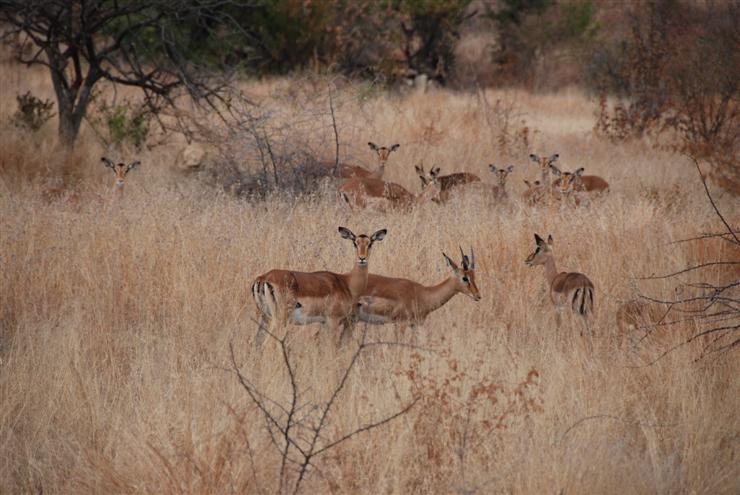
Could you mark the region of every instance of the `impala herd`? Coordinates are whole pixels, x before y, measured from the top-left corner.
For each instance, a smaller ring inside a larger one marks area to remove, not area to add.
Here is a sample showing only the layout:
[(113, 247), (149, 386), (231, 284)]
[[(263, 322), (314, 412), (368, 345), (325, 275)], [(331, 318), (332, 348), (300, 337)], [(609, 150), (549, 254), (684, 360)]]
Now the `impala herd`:
[[(323, 271), (310, 273), (284, 270), (271, 270), (255, 279), (251, 287), (259, 324), (256, 345), (260, 345), (268, 328), (272, 331), (287, 324), (302, 325), (321, 323), (333, 335), (339, 334), (340, 345), (347, 339), (356, 323), (377, 324), (396, 324), (397, 329), (421, 324), (429, 314), (442, 306), (459, 292), (478, 302), (482, 298), (475, 280), (476, 263), (473, 248), (468, 256), (461, 248), (459, 265), (443, 252), (442, 256), (452, 273), (436, 285), (426, 286), (409, 279), (388, 277), (370, 273), (368, 261), (371, 247), (386, 236), (386, 228), (369, 235), (356, 235), (344, 227), (339, 227), (340, 236), (353, 242), (355, 257), (352, 270), (344, 275)], [(488, 166), (495, 179), (495, 184), (486, 184), (476, 175), (469, 173), (440, 174), (439, 166), (425, 171), (423, 165), (414, 166), (421, 183), (421, 191), (417, 196), (400, 185), (383, 179), (389, 155), (400, 146), (380, 147), (371, 142), (367, 145), (377, 154), (378, 164), (374, 172), (355, 166), (341, 164), (336, 168), (343, 180), (338, 188), (341, 199), (353, 209), (371, 207), (408, 210), (416, 205), (430, 201), (445, 203), (455, 192), (471, 188), (484, 189), (497, 203), (509, 200), (506, 185), (514, 165), (499, 168), (492, 164)], [(557, 272), (551, 235), (546, 242), (535, 233), (536, 250), (524, 261), (529, 266), (542, 265), (559, 328), (563, 309), (570, 308), (572, 313), (581, 317), (589, 334), (588, 318), (594, 307), (594, 286), (587, 276), (576, 272)], [(554, 165), (560, 156), (539, 157), (533, 154), (529, 158), (540, 166), (540, 179), (532, 183), (524, 181), (528, 187), (522, 198), (529, 203), (565, 204), (569, 201), (578, 206), (586, 193), (600, 193), (608, 191), (608, 183), (597, 176), (583, 176), (583, 168), (570, 172), (564, 172)], [(551, 182), (551, 174), (558, 178)]]
[[(250, 286), (258, 317), (257, 347), (263, 340), (266, 332), (291, 324), (296, 325), (322, 324), (342, 344), (351, 334), (353, 326), (359, 322), (376, 325), (395, 324), (397, 329), (421, 324), (429, 314), (442, 306), (459, 292), (478, 302), (482, 297), (476, 283), (476, 262), (473, 248), (468, 256), (461, 248), (459, 265), (443, 252), (442, 257), (452, 273), (436, 285), (426, 286), (409, 279), (388, 277), (369, 273), (369, 260), (372, 247), (387, 236), (386, 228), (371, 234), (356, 235), (346, 227), (338, 227), (341, 237), (352, 242), (354, 257), (351, 271), (341, 274), (327, 271), (309, 272), (274, 269), (256, 278)], [(496, 183), (487, 184), (474, 174), (463, 172), (440, 176), (439, 166), (424, 170), (423, 165), (414, 166), (421, 183), (421, 191), (417, 196), (398, 184), (382, 179), (389, 157), (401, 145), (381, 146), (369, 142), (368, 146), (377, 155), (377, 167), (372, 171), (353, 165), (323, 163), (328, 167), (334, 167), (342, 181), (338, 188), (340, 198), (353, 209), (370, 207), (406, 210), (429, 201), (445, 204), (455, 192), (471, 188), (481, 189), (499, 204), (509, 200), (506, 185), (514, 166), (499, 167), (488, 165)], [(581, 318), (588, 333), (592, 335), (587, 321), (594, 309), (594, 285), (585, 274), (574, 272), (557, 272), (552, 235), (546, 240), (534, 233), (535, 249), (525, 260), (527, 266), (542, 265), (550, 299), (555, 311), (556, 324), (560, 328), (564, 309)], [(590, 195), (608, 192), (609, 184), (601, 177), (583, 175), (583, 167), (571, 172), (561, 170), (555, 165), (560, 155), (542, 156), (531, 154), (529, 158), (540, 168), (540, 179), (524, 182), (527, 187), (521, 197), (525, 204), (578, 205)], [(122, 197), (126, 175), (141, 163), (116, 163), (103, 156), (100, 161), (114, 172), (114, 197)], [(617, 322), (624, 331), (650, 312), (630, 301), (617, 311)], [(62, 197), (63, 189), (51, 188), (43, 191), (44, 198), (50, 201)], [(73, 194), (67, 200), (76, 204), (80, 198)]]

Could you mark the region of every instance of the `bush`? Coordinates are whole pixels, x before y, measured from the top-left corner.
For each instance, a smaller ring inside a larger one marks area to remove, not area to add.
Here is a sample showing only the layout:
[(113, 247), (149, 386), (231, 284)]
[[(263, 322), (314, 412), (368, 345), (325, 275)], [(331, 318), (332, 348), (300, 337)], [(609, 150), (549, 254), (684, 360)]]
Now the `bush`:
[(36, 132), (48, 121), (54, 116), (53, 109), (54, 105), (52, 101), (48, 100), (43, 100), (34, 96), (30, 91), (22, 95), (17, 95), (16, 97), (18, 108), (11, 118), (11, 122), (17, 127)]
[[(740, 23), (740, 5), (731, 3), (700, 6), (673, 0), (662, 0), (642, 5), (629, 13), (629, 35), (622, 47), (610, 53), (606, 51), (601, 54), (601, 105), (596, 131), (616, 139), (625, 139), (648, 134), (666, 136), (670, 147), (708, 161), (712, 166), (711, 175), (722, 188), (735, 194), (740, 194), (740, 174), (737, 165), (740, 142), (740, 46), (735, 29)], [(618, 100), (611, 105), (606, 102), (608, 93), (617, 94)]]

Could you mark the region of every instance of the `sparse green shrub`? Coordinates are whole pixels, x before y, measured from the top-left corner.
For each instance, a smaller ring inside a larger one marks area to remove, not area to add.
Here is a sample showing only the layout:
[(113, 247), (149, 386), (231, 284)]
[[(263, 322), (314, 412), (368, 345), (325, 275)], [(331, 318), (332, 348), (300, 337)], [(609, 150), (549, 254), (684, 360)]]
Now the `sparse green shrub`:
[(44, 100), (38, 98), (29, 91), (22, 95), (17, 95), (16, 97), (18, 108), (11, 118), (11, 122), (17, 127), (29, 130), (36, 132), (49, 120), (54, 116), (53, 110), (54, 104), (51, 100)]
[(98, 105), (96, 114), (90, 120), (98, 135), (107, 146), (132, 146), (138, 150), (145, 144), (149, 134), (152, 115), (150, 109), (143, 104), (136, 104), (125, 99), (121, 104), (109, 104), (104, 101)]

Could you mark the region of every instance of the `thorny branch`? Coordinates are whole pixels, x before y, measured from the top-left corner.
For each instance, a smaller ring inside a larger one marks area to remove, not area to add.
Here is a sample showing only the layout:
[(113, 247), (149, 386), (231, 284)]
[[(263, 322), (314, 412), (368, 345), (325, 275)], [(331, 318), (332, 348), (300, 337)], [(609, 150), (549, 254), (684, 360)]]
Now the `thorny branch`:
[[(329, 399), (323, 403), (316, 403), (310, 399), (304, 399), (305, 391), (301, 389), (296, 368), (291, 359), (286, 337), (280, 338), (266, 330), (268, 336), (277, 342), (281, 352), (283, 366), (288, 376), (290, 389), (289, 405), (282, 405), (270, 399), (245, 377), (236, 361), (233, 343), (229, 343), (231, 367), (230, 371), (235, 374), (250, 400), (257, 408), (266, 421), (266, 428), (272, 443), (276, 448), (280, 456), (280, 472), (278, 492), (283, 493), (288, 490), (289, 474), (288, 465), (296, 465), (297, 473), (293, 482), (292, 493), (298, 493), (310, 468), (317, 469), (314, 463), (314, 459), (356, 436), (387, 424), (410, 411), (417, 404), (418, 397), (413, 399), (397, 411), (378, 420), (366, 423), (331, 440), (326, 434), (332, 412), (335, 408), (351, 374), (363, 352), (370, 347), (387, 343), (375, 342), (366, 342), (367, 326), (365, 326), (358, 345)], [(299, 411), (308, 409), (303, 418), (299, 418)], [(310, 432), (307, 438), (301, 434), (301, 430)], [(319, 416), (311, 423), (311, 417)]]

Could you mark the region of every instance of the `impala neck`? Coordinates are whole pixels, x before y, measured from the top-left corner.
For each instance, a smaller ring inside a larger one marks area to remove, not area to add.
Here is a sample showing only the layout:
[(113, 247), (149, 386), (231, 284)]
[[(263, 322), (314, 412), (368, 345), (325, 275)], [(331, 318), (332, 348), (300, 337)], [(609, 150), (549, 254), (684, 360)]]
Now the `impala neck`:
[(549, 187), (551, 183), (550, 176), (551, 173), (549, 169), (543, 169), (541, 173), (541, 185), (545, 187)]
[(458, 291), (455, 277), (451, 276), (439, 284), (421, 289), (419, 296), (419, 309), (421, 314), (425, 315), (439, 308), (448, 302)]
[(553, 254), (550, 254), (547, 259), (544, 265), (545, 271), (545, 277), (551, 286), (553, 281), (558, 274), (555, 261)]
[(370, 177), (376, 179), (382, 179), (383, 175), (384, 175), (385, 163), (380, 163), (377, 168), (371, 175)]
[(367, 286), (368, 274), (368, 265), (360, 265), (355, 261), (352, 269), (347, 275), (346, 273), (347, 284), (351, 294), (354, 299), (358, 299), (365, 290)]

